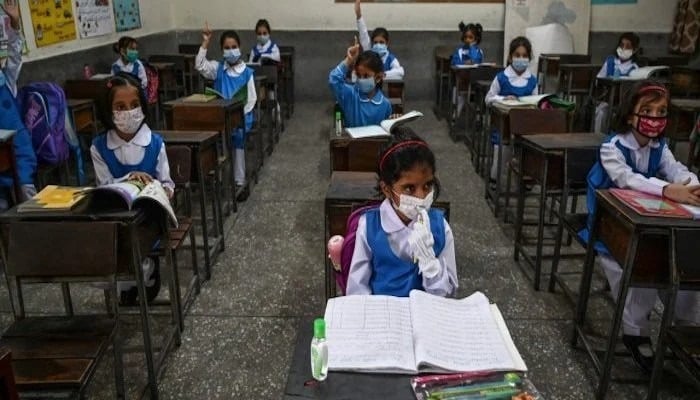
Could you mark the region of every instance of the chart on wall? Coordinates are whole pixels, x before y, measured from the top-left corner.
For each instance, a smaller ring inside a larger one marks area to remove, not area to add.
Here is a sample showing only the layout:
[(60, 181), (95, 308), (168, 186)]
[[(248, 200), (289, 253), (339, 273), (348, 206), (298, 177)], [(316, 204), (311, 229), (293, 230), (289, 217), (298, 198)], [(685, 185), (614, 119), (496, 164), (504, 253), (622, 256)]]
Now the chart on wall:
[(112, 9), (109, 0), (76, 0), (76, 9), (80, 38), (85, 38), (104, 35), (114, 32), (114, 20), (112, 16)]
[(116, 30), (119, 32), (141, 28), (141, 20), (138, 0), (113, 0), (114, 6), (114, 17), (116, 24)]
[(71, 0), (29, 0), (32, 23), (37, 47), (41, 47), (67, 41), (76, 39), (75, 17), (74, 17)]
[[(4, 22), (5, 32), (9, 32), (9, 29), (12, 29), (11, 24), (10, 17), (6, 15), (2, 8), (0, 8), (0, 17)], [(25, 39), (23, 42), (23, 54), (28, 54), (28, 45)], [(22, 18), (20, 14), (20, 30), (22, 37), (26, 37), (24, 35)], [(4, 5), (4, 0), (0, 0), (0, 5)], [(1, 36), (0, 40), (4, 40)], [(7, 36), (4, 37), (7, 38)]]

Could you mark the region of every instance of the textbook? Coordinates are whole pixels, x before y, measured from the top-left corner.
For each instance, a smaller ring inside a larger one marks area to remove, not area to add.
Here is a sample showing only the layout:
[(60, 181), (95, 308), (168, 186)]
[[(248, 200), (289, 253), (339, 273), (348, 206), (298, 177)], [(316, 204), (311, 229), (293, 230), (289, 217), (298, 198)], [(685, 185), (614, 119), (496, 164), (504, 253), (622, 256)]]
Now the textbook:
[(622, 76), (618, 79), (625, 80), (642, 80), (647, 79), (661, 75), (670, 71), (668, 66), (649, 66), (637, 68), (631, 71), (628, 76)]
[(377, 295), (353, 295), (328, 299), (325, 315), (329, 360), (329, 370), (367, 372), (411, 374), (422, 372), (524, 371), (528, 370), (511, 338), (502, 316), (496, 305), (491, 305), (484, 294), (477, 292), (464, 299), (447, 299), (414, 289), (407, 298)]
[(373, 125), (350, 128), (346, 128), (345, 131), (353, 138), (361, 138), (374, 137), (389, 136), (392, 130), (395, 126), (399, 126), (411, 121), (413, 121), (424, 116), (421, 112), (415, 110), (404, 114), (398, 118), (382, 120), (379, 125)]
[(678, 203), (672, 200), (632, 190), (624, 189), (614, 188), (609, 190), (614, 196), (641, 215), (645, 216), (696, 219), (700, 219), (700, 207)]
[(486, 62), (488, 63), (474, 64), (460, 64), (452, 66), (458, 69), (471, 69), (481, 67), (496, 67), (496, 63), (492, 63)]
[(185, 102), (190, 102), (205, 103), (213, 100), (217, 98), (217, 95), (203, 94), (198, 94), (196, 93), (183, 98), (184, 103)]
[(545, 101), (554, 96), (553, 94), (543, 94), (537, 95), (523, 96), (513, 100), (510, 99), (496, 100), (493, 105), (501, 105), (505, 106), (509, 108), (539, 108)]
[(210, 87), (206, 87), (205, 89), (204, 96), (214, 96), (214, 98), (224, 98), (223, 94), (216, 90)]
[(72, 187), (52, 185), (48, 185), (30, 199), (18, 205), (17, 209), (18, 213), (39, 212), (69, 211), (75, 207), (79, 202), (85, 198), (85, 192), (86, 188), (82, 187)]

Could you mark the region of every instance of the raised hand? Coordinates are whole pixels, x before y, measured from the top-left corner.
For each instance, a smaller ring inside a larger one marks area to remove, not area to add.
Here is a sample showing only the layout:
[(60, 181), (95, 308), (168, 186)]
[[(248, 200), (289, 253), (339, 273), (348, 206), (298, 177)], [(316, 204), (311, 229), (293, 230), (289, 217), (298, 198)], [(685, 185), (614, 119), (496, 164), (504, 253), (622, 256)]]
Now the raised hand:
[(208, 24), (208, 21), (205, 21), (205, 26), (202, 32), (202, 34), (203, 42), (202, 47), (207, 48), (212, 35), (212, 32)]
[(361, 6), (361, 0), (355, 0), (354, 8), (356, 16), (356, 17), (358, 20), (362, 17)]
[(354, 44), (348, 48), (347, 53), (347, 59), (349, 63), (354, 63), (355, 60), (358, 56), (360, 51), (360, 47), (357, 36), (355, 36), (354, 39)]
[(10, 17), (11, 23), (12, 28), (16, 30), (20, 30), (20, 22), (19, 7), (16, 0), (5, 0), (4, 4), (0, 3), (0, 8)]

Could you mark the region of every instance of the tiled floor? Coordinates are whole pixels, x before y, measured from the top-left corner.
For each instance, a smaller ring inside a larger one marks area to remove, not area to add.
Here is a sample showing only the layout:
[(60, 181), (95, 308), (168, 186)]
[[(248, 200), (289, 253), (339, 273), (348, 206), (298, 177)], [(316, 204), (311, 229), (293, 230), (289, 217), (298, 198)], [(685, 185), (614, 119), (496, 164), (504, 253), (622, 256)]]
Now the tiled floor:
[[(302, 103), (296, 105), (296, 111), (272, 156), (266, 160), (259, 183), (231, 221), (225, 250), (214, 267), (211, 281), (206, 283), (187, 316), (182, 345), (169, 356), (159, 385), (162, 399), (278, 399), (282, 397), (300, 318), (322, 315), (324, 308), (323, 198), (329, 179), (328, 133), (331, 121), (328, 103)], [(572, 329), (573, 307), (561, 293), (535, 292), (529, 279), (512, 259), (512, 228), (498, 223), (485, 203), (482, 180), (474, 173), (466, 147), (449, 139), (444, 122), (435, 119), (427, 102), (409, 105), (425, 112), (425, 118), (413, 124), (414, 129), (430, 143), (438, 159), (438, 174), (451, 205), (451, 225), (455, 235), (459, 280), (459, 298), (481, 290), (501, 309), (515, 342), (530, 370), (530, 378), (548, 399), (589, 399), (594, 386), (592, 364), (581, 350), (572, 349), (568, 342)], [(89, 398), (110, 398), (113, 393), (111, 363), (110, 359), (100, 369), (89, 392)], [(666, 378), (661, 399), (700, 399), (695, 389), (669, 374)], [(142, 357), (130, 356), (127, 361), (130, 392), (134, 396), (146, 377)], [(615, 385), (610, 390), (609, 399), (639, 399), (646, 393), (644, 385)], [(591, 316), (599, 322), (597, 332), (602, 332), (611, 313), (609, 302), (597, 297), (593, 302)], [(59, 292), (45, 292), (30, 306), (41, 311), (56, 299)], [(633, 368), (627, 359), (617, 363), (615, 371), (622, 373)], [(85, 294), (84, 303), (99, 304), (99, 294)], [(7, 325), (9, 305), (0, 303), (5, 316), (1, 321)]]

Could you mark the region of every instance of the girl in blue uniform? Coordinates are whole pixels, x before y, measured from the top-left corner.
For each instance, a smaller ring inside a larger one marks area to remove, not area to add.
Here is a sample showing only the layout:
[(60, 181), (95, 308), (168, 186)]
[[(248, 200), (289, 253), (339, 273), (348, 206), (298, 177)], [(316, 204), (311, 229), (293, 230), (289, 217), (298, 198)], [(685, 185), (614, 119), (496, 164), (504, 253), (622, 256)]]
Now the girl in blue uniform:
[[(351, 127), (375, 125), (390, 117), (392, 110), (390, 103), (381, 90), (381, 84), (383, 77), (382, 63), (377, 53), (370, 51), (361, 52), (355, 37), (355, 44), (348, 48), (346, 58), (335, 68), (329, 73), (329, 82), (330, 88), (334, 95), (336, 102), (344, 113), (344, 126)], [(346, 82), (346, 77), (352, 68), (357, 78), (355, 83), (351, 84)]]
[(436, 176), (435, 156), (426, 143), (406, 127), (398, 127), (393, 132), (392, 139), (381, 155), (378, 167), (379, 187), (385, 198), (379, 207), (367, 211), (358, 221), (353, 254), (348, 277), (347, 294), (374, 294), (407, 297), (412, 289), (424, 290), (429, 293), (442, 296), (453, 296), (458, 285), (457, 278), (453, 234), (441, 210), (431, 208), (433, 199), (438, 197), (440, 189)]
[(245, 153), (246, 134), (252, 129), (254, 119), (253, 111), (257, 100), (253, 70), (247, 67), (241, 56), (240, 41), (238, 34), (231, 30), (223, 32), (220, 39), (220, 44), (223, 54), (222, 61), (212, 60), (207, 60), (207, 50), (212, 34), (207, 22), (203, 31), (203, 41), (195, 61), (197, 69), (204, 78), (214, 80), (214, 88), (223, 95), (224, 99), (231, 99), (235, 96), (239, 96), (245, 101), (244, 110), (245, 116), (244, 126), (236, 128), (232, 133), (235, 152), (235, 165), (234, 178), (236, 187), (242, 187), (246, 185)]
[(362, 16), (361, 7), (361, 0), (355, 0), (355, 9), (358, 31), (360, 38), (360, 43), (363, 50), (371, 50), (379, 55), (383, 64), (383, 69), (385, 73), (385, 78), (389, 80), (395, 79), (398, 80), (403, 79), (405, 71), (394, 54), (390, 52), (388, 48), (389, 42), (389, 34), (388, 30), (382, 27), (378, 27), (374, 29), (370, 37), (367, 26)]
[(256, 45), (251, 50), (249, 62), (254, 63), (264, 63), (266, 60), (272, 62), (277, 63), (281, 62), (280, 50), (276, 43), (270, 38), (271, 30), (269, 23), (266, 19), (260, 19), (256, 24), (255, 28), (256, 36)]
[(112, 64), (112, 74), (116, 75), (121, 72), (124, 72), (130, 74), (140, 81), (142, 89), (146, 90), (148, 86), (148, 80), (145, 68), (143, 64), (139, 59), (138, 46), (136, 39), (125, 36), (120, 38), (118, 42), (114, 44), (113, 49), (120, 57)]
[[(621, 188), (631, 189), (669, 199), (682, 203), (700, 206), (700, 184), (697, 176), (688, 170), (686, 166), (676, 160), (663, 137), (668, 120), (669, 91), (662, 85), (652, 81), (637, 82), (631, 89), (621, 108), (615, 130), (601, 146), (598, 162), (594, 165), (588, 175), (588, 188), (587, 205), (589, 213), (588, 227), (578, 234), (587, 242), (596, 206), (595, 189)], [(657, 301), (657, 289), (629, 288), (622, 317), (623, 343), (630, 351), (637, 366), (648, 374), (653, 366), (653, 352), (650, 337), (650, 315)], [(676, 322), (685, 325), (698, 325), (700, 321), (697, 311), (699, 296), (696, 291), (679, 291), (674, 314)], [(597, 258), (605, 273), (615, 299), (619, 294), (622, 269), (602, 243), (596, 243)]]
[[(483, 62), (483, 52), (479, 46), (481, 41), (483, 28), (480, 24), (476, 24), (470, 23), (465, 25), (463, 22), (460, 22), (459, 27), (461, 34), (461, 38), (463, 45), (457, 48), (453, 54), (451, 60), (451, 66), (465, 65), (480, 64)], [(453, 87), (453, 104), (457, 103), (456, 113), (455, 117), (459, 117), (464, 104), (465, 99), (461, 96), (457, 97), (457, 87)]]
[[(108, 107), (102, 121), (108, 129), (106, 133), (95, 138), (90, 149), (94, 167), (97, 184), (102, 185), (125, 181), (138, 181), (145, 184), (155, 179), (160, 181), (169, 197), (172, 197), (175, 185), (170, 176), (168, 161), (163, 138), (151, 130), (145, 122), (145, 116), (147, 104), (144, 92), (140, 87), (139, 82), (129, 74), (121, 73), (107, 82), (108, 89), (106, 103)], [(160, 288), (160, 278), (157, 258), (146, 258), (143, 263), (143, 267), (147, 298), (149, 302), (156, 298)], [(135, 282), (119, 282), (120, 300), (123, 305), (136, 305), (137, 293)]]
[[(508, 65), (503, 71), (498, 73), (493, 81), (489, 91), (486, 96), (486, 104), (490, 104), (496, 101), (516, 99), (523, 96), (534, 95), (538, 93), (538, 84), (536, 76), (530, 72), (529, 67), (532, 56), (532, 47), (530, 42), (527, 38), (520, 36), (512, 40), (509, 47)], [(500, 134), (495, 134), (491, 137), (494, 148), (494, 156), (490, 176), (492, 181), (496, 181), (497, 167), (499, 162), (498, 153), (500, 142)], [(511, 158), (509, 145), (503, 148), (503, 154), (505, 161)]]

